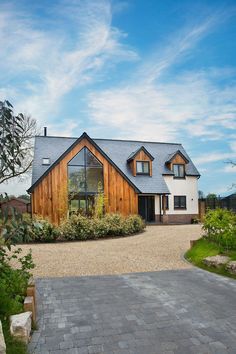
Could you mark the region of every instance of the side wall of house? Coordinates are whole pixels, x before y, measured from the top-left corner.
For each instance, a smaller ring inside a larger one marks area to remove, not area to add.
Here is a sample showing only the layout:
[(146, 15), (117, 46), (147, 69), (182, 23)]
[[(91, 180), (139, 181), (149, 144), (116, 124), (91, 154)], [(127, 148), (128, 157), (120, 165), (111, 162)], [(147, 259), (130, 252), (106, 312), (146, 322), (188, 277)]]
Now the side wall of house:
[(68, 182), (67, 166), (68, 162), (85, 146), (94, 154), (103, 165), (104, 186), (105, 206), (106, 212), (118, 212), (125, 215), (138, 213), (138, 196), (133, 188), (122, 176), (95, 148), (87, 139), (82, 139), (42, 180), (34, 189), (32, 193), (32, 213), (48, 219), (57, 225), (68, 216), (68, 189), (67, 180)]
[[(197, 218), (199, 213), (198, 208), (198, 181), (197, 177), (193, 176), (188, 176), (184, 179), (175, 179), (171, 176), (164, 176), (164, 179), (168, 187), (171, 194), (169, 196), (169, 209), (165, 211), (168, 216), (168, 222), (171, 223), (180, 222), (186, 223), (191, 222), (191, 218)], [(174, 196), (186, 196), (186, 210), (174, 210)]]

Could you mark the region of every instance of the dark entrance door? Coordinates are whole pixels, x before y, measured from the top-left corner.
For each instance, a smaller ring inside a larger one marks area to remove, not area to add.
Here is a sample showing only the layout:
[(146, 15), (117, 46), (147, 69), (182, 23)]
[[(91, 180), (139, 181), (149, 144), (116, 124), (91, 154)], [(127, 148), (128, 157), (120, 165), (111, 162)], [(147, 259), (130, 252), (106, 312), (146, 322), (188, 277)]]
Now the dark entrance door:
[(155, 203), (154, 196), (139, 196), (138, 199), (138, 211), (140, 216), (148, 222), (152, 222), (155, 221)]

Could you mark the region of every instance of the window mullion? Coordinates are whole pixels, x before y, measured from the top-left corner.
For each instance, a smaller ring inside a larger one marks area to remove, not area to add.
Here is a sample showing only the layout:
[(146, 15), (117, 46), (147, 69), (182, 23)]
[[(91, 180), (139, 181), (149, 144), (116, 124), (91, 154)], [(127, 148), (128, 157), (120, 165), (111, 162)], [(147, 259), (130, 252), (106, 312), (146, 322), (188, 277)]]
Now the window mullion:
[(86, 214), (88, 214), (88, 207), (87, 203), (88, 205), (87, 196), (87, 169), (86, 171), (87, 165), (86, 149), (86, 146), (84, 149), (84, 165), (85, 181), (85, 198)]

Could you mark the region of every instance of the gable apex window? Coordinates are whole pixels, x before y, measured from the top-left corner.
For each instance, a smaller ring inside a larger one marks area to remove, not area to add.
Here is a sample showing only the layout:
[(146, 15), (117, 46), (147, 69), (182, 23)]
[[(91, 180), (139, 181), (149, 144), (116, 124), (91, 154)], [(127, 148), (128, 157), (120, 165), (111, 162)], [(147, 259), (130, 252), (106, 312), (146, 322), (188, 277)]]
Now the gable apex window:
[(136, 161), (136, 171), (137, 175), (150, 175), (150, 162), (148, 161)]
[(42, 158), (42, 164), (45, 165), (50, 165), (50, 158)]
[(174, 179), (175, 178), (185, 178), (185, 165), (183, 164), (173, 164)]
[(103, 166), (99, 160), (95, 157), (87, 147), (85, 147), (73, 157), (68, 163), (68, 188), (69, 206), (70, 214), (78, 213), (81, 214), (92, 215), (94, 208), (96, 196), (98, 193), (103, 191)]

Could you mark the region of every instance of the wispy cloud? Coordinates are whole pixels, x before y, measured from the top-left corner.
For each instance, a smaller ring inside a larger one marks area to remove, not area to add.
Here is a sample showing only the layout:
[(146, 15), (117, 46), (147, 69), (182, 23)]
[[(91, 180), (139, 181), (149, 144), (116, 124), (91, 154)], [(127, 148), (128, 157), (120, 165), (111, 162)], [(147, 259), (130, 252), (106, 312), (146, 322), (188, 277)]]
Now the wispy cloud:
[(208, 34), (221, 22), (227, 17), (225, 13), (221, 13), (215, 12), (207, 17), (199, 23), (193, 23), (188, 25), (183, 28), (178, 30), (176, 34), (171, 33), (169, 37), (165, 38), (165, 43), (161, 43), (161, 46), (155, 51), (153, 55), (140, 66), (138, 73), (138, 77), (140, 77), (147, 82), (151, 83), (160, 77), (164, 73), (173, 65), (181, 61), (188, 56), (191, 55), (191, 51), (196, 45), (200, 41)]
[(236, 175), (236, 166), (229, 164), (225, 166), (223, 170), (225, 173), (234, 173), (232, 174)]
[[(134, 50), (122, 43), (126, 34), (111, 25), (112, 16), (111, 3), (105, 0), (98, 1), (80, 1), (63, 1), (54, 9), (57, 21), (51, 20), (47, 29), (48, 23), (41, 24), (42, 18), (35, 18), (25, 10), (18, 10), (17, 2), (0, 6), (0, 37), (1, 47), (5, 49), (0, 51), (0, 71), (5, 73), (2, 83), (2, 93), (8, 93), (8, 78), (18, 80), (18, 89), (13, 98), (18, 101), (16, 107), (29, 112), (35, 117), (41, 119), (49, 119), (50, 114), (60, 108), (60, 100), (68, 93), (76, 87), (81, 86), (96, 80), (98, 74), (103, 70), (103, 76), (110, 65), (122, 61), (136, 60), (138, 56)], [(28, 78), (23, 80), (23, 74)], [(11, 26), (9, 31), (9, 22)]]
[(230, 153), (224, 152), (212, 152), (214, 153), (209, 153), (195, 158), (194, 161), (196, 164), (201, 165), (208, 164), (212, 162), (216, 162), (221, 161), (222, 163), (230, 160), (236, 158), (236, 152), (228, 152)]
[(148, 58), (143, 58), (142, 62), (127, 80), (115, 87), (101, 91), (94, 91), (89, 94), (89, 113), (92, 117), (93, 121), (101, 125), (118, 128), (120, 136), (127, 136), (135, 138), (157, 140), (163, 141), (181, 139), (185, 136), (198, 138), (202, 140), (217, 140), (223, 138), (226, 130), (233, 133), (236, 127), (236, 110), (234, 102), (236, 101), (236, 85), (234, 84), (222, 87), (219, 83), (220, 78), (229, 78), (235, 77), (236, 72), (229, 68), (210, 68), (206, 70), (182, 71), (171, 75), (171, 79), (165, 75), (178, 63), (185, 60), (189, 55), (193, 55), (196, 45), (218, 25), (227, 18), (228, 14), (217, 12), (204, 19), (201, 23), (192, 25), (179, 31), (168, 43)]

